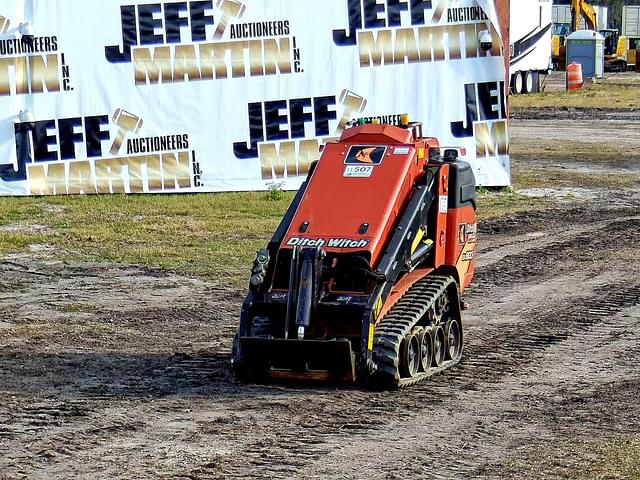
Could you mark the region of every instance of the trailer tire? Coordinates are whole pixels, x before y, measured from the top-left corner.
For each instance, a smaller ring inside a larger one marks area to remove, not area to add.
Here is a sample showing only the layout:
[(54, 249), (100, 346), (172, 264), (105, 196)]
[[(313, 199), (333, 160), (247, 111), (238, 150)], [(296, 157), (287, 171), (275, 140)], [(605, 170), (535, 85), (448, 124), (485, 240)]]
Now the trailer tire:
[(513, 77), (513, 83), (512, 90), (514, 94), (519, 95), (523, 93), (524, 85), (524, 79), (522, 73), (524, 72), (516, 72)]
[(537, 89), (535, 87), (535, 82), (534, 73), (531, 71), (525, 71), (527, 72), (522, 72), (524, 77), (524, 82), (523, 89), (525, 94), (535, 93)]

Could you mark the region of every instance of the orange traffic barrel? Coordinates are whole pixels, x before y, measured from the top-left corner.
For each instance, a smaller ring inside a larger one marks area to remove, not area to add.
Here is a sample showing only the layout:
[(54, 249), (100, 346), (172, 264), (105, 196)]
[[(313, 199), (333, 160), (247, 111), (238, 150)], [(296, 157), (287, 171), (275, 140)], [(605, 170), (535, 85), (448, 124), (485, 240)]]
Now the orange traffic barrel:
[(574, 90), (582, 88), (584, 82), (583, 81), (582, 69), (581, 64), (575, 63), (577, 62), (573, 62), (566, 66), (566, 76), (567, 90)]

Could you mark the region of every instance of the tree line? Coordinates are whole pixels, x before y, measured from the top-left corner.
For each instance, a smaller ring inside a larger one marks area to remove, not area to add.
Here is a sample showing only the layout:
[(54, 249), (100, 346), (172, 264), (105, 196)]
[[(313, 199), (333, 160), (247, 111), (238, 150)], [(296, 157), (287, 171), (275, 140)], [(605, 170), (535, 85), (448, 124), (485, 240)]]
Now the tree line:
[(599, 28), (615, 28), (620, 30), (622, 23), (622, 7), (625, 5), (640, 5), (640, 0), (591, 0), (592, 5), (608, 6), (608, 26), (599, 26)]

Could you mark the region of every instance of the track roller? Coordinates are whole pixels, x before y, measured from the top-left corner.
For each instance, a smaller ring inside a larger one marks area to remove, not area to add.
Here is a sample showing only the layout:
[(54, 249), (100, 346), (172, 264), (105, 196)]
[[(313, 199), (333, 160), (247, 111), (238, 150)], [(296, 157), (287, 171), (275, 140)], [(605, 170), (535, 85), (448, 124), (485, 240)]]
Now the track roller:
[(418, 372), (421, 362), (420, 343), (418, 336), (414, 333), (410, 333), (404, 337), (401, 346), (400, 366), (404, 377), (414, 377)]
[(433, 367), (440, 367), (444, 364), (446, 356), (445, 334), (442, 326), (437, 326), (433, 333), (433, 343), (434, 347), (433, 360)]
[(376, 327), (374, 340), (373, 359), (377, 366), (375, 378), (379, 385), (392, 388), (403, 387), (417, 383), (454, 366), (459, 362), (462, 352), (462, 334), (461, 311), (457, 283), (451, 276), (433, 275), (424, 278), (412, 286), (406, 294), (393, 306)]
[(423, 329), (419, 332), (418, 336), (420, 347), (420, 368), (422, 372), (428, 372), (431, 366), (433, 357), (433, 345), (432, 330), (431, 326)]
[(450, 319), (445, 325), (445, 329), (446, 359), (457, 361), (461, 357), (462, 351), (462, 330), (459, 321), (455, 319)]

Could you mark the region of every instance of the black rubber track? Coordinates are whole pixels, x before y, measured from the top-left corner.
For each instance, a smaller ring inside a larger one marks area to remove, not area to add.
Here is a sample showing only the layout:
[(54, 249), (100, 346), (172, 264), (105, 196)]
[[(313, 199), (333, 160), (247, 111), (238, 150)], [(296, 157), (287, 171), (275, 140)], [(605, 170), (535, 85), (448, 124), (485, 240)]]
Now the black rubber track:
[[(411, 287), (408, 291), (391, 309), (376, 328), (374, 337), (373, 358), (377, 366), (375, 377), (376, 383), (383, 388), (400, 388), (415, 384), (456, 365), (460, 360), (462, 351), (455, 359), (447, 360), (438, 368), (433, 367), (410, 378), (403, 378), (400, 373), (400, 349), (403, 338), (417, 326), (444, 325), (444, 319), (436, 314), (434, 324), (421, 322), (430, 309), (435, 309), (436, 302), (439, 297), (449, 290), (449, 294), (455, 291), (455, 298), (450, 298), (450, 302), (459, 302), (457, 284), (452, 276), (434, 275), (424, 278)], [(462, 319), (459, 317), (460, 324), (462, 329)], [(453, 311), (459, 311), (458, 307)]]

